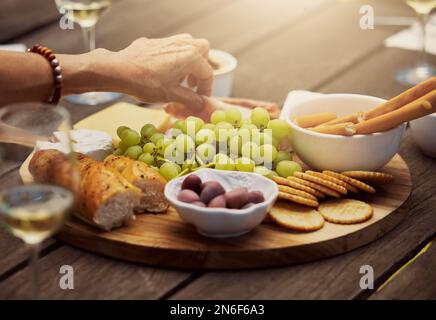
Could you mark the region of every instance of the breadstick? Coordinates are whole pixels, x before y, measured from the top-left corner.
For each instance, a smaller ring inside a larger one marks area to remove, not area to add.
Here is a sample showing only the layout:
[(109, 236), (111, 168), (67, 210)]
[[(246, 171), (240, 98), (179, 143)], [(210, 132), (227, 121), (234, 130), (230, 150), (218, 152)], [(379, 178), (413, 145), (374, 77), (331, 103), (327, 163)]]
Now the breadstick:
[(320, 133), (331, 134), (339, 135), (350, 136), (356, 133), (355, 124), (351, 122), (345, 122), (347, 123), (342, 123), (333, 125), (329, 125), (319, 126), (315, 128), (310, 128), (309, 130)]
[(349, 122), (351, 122), (356, 124), (364, 121), (365, 120), (365, 116), (364, 112), (357, 112), (355, 113), (337, 118), (327, 122), (323, 124), (321, 124), (321, 126), (326, 125), (331, 125)]
[(338, 117), (335, 114), (331, 112), (326, 112), (324, 113), (313, 114), (309, 115), (297, 116), (294, 118), (294, 122), (299, 126), (303, 128), (305, 128), (314, 127), (327, 122)]
[[(357, 134), (367, 134), (376, 132), (380, 132), (391, 129), (401, 124), (424, 116), (436, 112), (436, 89), (420, 99), (412, 102), (403, 107), (356, 125)], [(433, 101), (433, 105), (428, 100)]]
[(395, 110), (412, 102), (423, 96), (436, 89), (436, 77), (433, 77), (407, 90), (386, 102), (366, 112), (365, 115), (367, 120), (371, 119)]

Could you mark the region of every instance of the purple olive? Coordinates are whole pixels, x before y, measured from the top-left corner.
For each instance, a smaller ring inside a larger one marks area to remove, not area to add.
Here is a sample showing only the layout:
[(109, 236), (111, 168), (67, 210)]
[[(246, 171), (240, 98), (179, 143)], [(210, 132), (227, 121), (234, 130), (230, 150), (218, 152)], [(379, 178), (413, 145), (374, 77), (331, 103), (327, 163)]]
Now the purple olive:
[(225, 195), (227, 206), (228, 208), (237, 209), (239, 209), (249, 202), (248, 199), (248, 192), (247, 188), (243, 187), (240, 187), (228, 192), (227, 191)]
[(201, 190), (202, 181), (201, 180), (197, 175), (193, 174), (191, 174), (184, 179), (181, 188), (183, 190), (188, 189), (193, 191), (199, 194)]
[(226, 200), (225, 195), (219, 195), (211, 200), (208, 205), (209, 208), (226, 208)]
[(195, 202), (190, 203), (193, 205), (195, 205), (201, 207), (206, 207), (206, 206), (203, 202), (199, 201), (195, 201)]
[(215, 181), (209, 181), (205, 183), (203, 183), (203, 185), (202, 190), (200, 194), (200, 200), (206, 204), (207, 204), (214, 198), (225, 193), (225, 189), (221, 186), (221, 184)]
[(183, 202), (190, 203), (200, 201), (200, 196), (199, 198), (198, 194), (191, 190), (187, 189), (180, 191), (177, 197), (178, 200)]
[(259, 191), (252, 191), (248, 193), (248, 202), (250, 202), (254, 204), (263, 202), (265, 201), (263, 193)]

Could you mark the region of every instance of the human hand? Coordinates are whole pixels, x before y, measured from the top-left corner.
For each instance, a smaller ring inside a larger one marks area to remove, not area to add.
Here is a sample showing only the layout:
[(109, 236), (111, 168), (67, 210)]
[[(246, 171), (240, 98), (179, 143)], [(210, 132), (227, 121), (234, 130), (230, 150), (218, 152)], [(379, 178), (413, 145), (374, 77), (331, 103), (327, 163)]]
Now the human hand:
[[(179, 102), (197, 111), (203, 108), (203, 102), (201, 95), (210, 96), (213, 79), (213, 71), (208, 62), (209, 42), (203, 39), (195, 39), (186, 33), (167, 38), (157, 39), (139, 38), (126, 48), (118, 52), (113, 53), (111, 57), (119, 80), (118, 86), (122, 86), (121, 91), (147, 102)], [(186, 79), (190, 88), (182, 87), (181, 83)]]

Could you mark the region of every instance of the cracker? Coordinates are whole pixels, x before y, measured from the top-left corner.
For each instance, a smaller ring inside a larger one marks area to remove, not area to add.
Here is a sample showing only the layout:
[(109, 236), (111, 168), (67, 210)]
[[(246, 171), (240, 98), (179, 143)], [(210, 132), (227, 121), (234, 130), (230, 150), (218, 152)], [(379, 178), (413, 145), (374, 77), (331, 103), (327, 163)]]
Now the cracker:
[(377, 191), (372, 186), (368, 185), (365, 183), (355, 179), (349, 177), (342, 174), (327, 170), (322, 172), (325, 174), (336, 178), (346, 182), (358, 188), (359, 189), (369, 193), (374, 193)]
[(394, 176), (388, 173), (381, 172), (365, 171), (344, 171), (346, 172), (342, 172), (342, 174), (349, 177), (367, 182), (378, 184), (383, 184), (392, 182), (394, 180)]
[(317, 198), (315, 196), (304, 191), (298, 190), (287, 186), (279, 185), (278, 186), (279, 191), (299, 196), (316, 201), (317, 201)]
[(307, 207), (296, 204), (290, 203), (285, 203), (279, 200), (271, 210), (269, 214), (272, 221), (281, 226), (288, 229), (307, 232), (318, 230), (322, 228), (324, 224), (324, 218), (319, 214), (317, 210)]
[(346, 182), (320, 172), (317, 172), (309, 170), (304, 173), (311, 175), (312, 175), (331, 182), (336, 184), (342, 186), (348, 190), (346, 191), (350, 191), (354, 193), (357, 193), (359, 190), (355, 187)]
[(324, 217), (324, 219), (330, 222), (340, 224), (351, 224), (360, 223), (365, 221), (371, 218), (373, 214), (373, 208), (368, 204), (362, 201), (351, 199), (335, 199), (326, 201), (321, 204), (318, 209), (319, 213)]
[(291, 180), (300, 184), (305, 185), (312, 188), (317, 190), (323, 193), (324, 194), (337, 198), (340, 198), (341, 195), (337, 192), (333, 190), (318, 184), (292, 176), (293, 177), (288, 177), (287, 179)]
[(290, 201), (304, 205), (312, 207), (318, 207), (319, 205), (319, 203), (317, 201), (305, 198), (300, 196), (294, 195), (287, 193), (283, 192), (279, 192), (279, 196), (278, 194), (279, 199), (289, 200)]
[(272, 179), (274, 181), (278, 184), (285, 185), (291, 187), (295, 189), (301, 190), (313, 195), (318, 198), (324, 198), (325, 196), (324, 194), (317, 190), (310, 187), (296, 182), (289, 179), (276, 176), (273, 176)]
[(347, 195), (347, 189), (344, 187), (336, 184), (327, 180), (301, 172), (294, 172), (294, 176), (301, 179), (307, 180), (326, 187), (331, 189), (343, 195)]

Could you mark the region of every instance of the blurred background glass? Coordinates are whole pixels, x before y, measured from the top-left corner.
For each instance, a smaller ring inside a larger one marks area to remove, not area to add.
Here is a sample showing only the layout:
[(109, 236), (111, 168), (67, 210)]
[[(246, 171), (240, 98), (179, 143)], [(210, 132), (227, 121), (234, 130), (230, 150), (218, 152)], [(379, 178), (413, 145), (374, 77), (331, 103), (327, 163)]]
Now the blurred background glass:
[[(101, 16), (108, 11), (112, 4), (112, 0), (55, 0), (56, 5), (60, 13), (64, 15), (69, 19), (79, 25), (82, 30), (84, 40), (85, 50), (90, 51), (96, 48), (95, 29), (96, 24)], [(91, 92), (83, 94), (68, 96), (64, 98), (69, 102), (86, 105), (95, 105), (109, 102), (120, 98), (121, 94), (112, 92)]]

